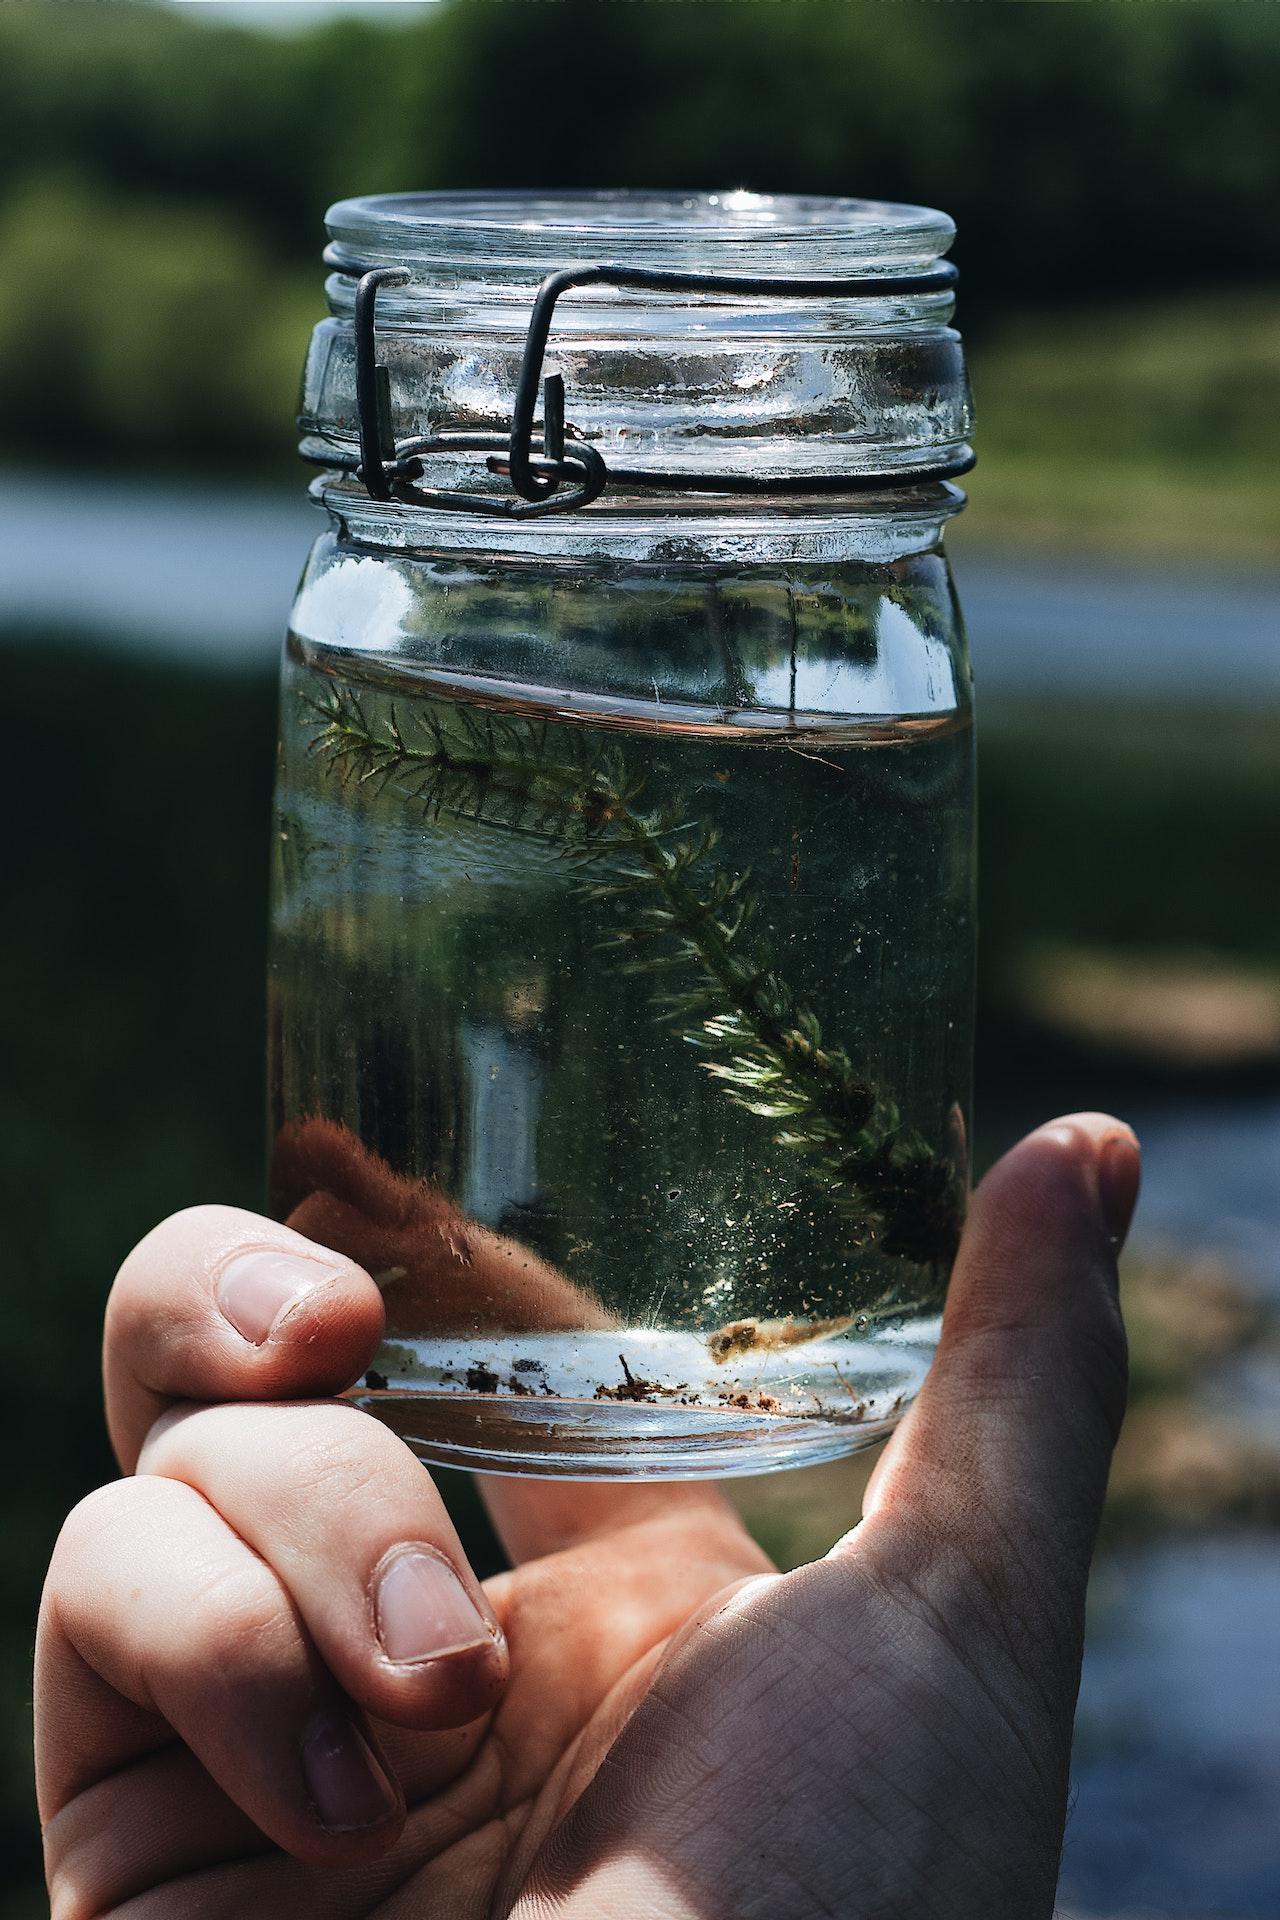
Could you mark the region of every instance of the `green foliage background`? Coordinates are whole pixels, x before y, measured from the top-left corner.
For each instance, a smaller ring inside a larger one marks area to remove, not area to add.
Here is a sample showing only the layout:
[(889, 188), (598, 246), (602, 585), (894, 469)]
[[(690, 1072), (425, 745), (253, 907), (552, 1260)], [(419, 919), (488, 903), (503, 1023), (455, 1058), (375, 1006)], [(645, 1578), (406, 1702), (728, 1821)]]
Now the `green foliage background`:
[[(307, 331), (321, 309), (319, 253), (325, 204), (345, 193), (471, 185), (735, 185), (940, 201), (959, 220), (963, 326), (972, 347), (982, 461), (956, 545), (980, 537), (1228, 562), (1274, 561), (1280, 516), (1280, 147), (1280, 7), (1257, 5), (960, 6), (921, 0), (731, 0), (726, 4), (455, 0), (392, 29), (348, 18), (279, 38), (141, 0), (6, 0), (0, 17), (0, 459), (40, 464), (276, 474), (294, 486), (292, 407)], [(24, 816), (6, 851), (8, 937), (0, 946), (0, 1000), (9, 1012), (0, 1112), (7, 1213), (0, 1332), (10, 1369), (11, 1474), (0, 1568), (0, 1835), (7, 1871), (0, 1912), (38, 1914), (24, 1716), (34, 1598), (60, 1514), (108, 1471), (96, 1372), (100, 1307), (114, 1264), (158, 1216), (200, 1197), (260, 1203), (263, 921), (274, 690), (268, 676), (150, 666), (43, 638), (0, 638), (7, 774)], [(1023, 1047), (999, 990), (1020, 952), (1041, 940), (1126, 949), (1199, 947), (1280, 969), (1273, 877), (1280, 776), (1273, 717), (1132, 709), (1124, 715), (1026, 710), (984, 727), (982, 794), (985, 1061), (992, 1076)], [(1044, 1104), (1072, 1104), (1074, 1063), (1038, 1052)], [(478, 1556), (486, 1551), (474, 1509), (463, 1519)]]
[(35, 459), (89, 458), (284, 470), (291, 442), (290, 409), (308, 329), (319, 311), (322, 210), (343, 193), (473, 185), (716, 185), (942, 200), (959, 221), (963, 324), (972, 346), (983, 433), (976, 530), (1048, 541), (1081, 531), (1094, 542), (1263, 557), (1280, 514), (1274, 422), (1280, 410), (1280, 143), (1273, 138), (1274, 100), (1280, 96), (1280, 10), (1259, 6), (935, 6), (927, 0), (781, 0), (781, 4), (610, 4), (608, 0), (445, 3), (395, 29), (345, 15), (304, 34), (273, 36), (142, 0), (9, 0), (0, 26), (0, 449)]

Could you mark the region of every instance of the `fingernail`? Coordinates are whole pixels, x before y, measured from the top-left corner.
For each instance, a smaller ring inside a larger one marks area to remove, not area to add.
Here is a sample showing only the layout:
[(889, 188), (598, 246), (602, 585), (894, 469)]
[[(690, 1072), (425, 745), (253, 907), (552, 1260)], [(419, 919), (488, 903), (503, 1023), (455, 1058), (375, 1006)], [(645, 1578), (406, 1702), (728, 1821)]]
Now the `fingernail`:
[(336, 1833), (370, 1828), (388, 1819), (398, 1808), (398, 1795), (357, 1725), (344, 1714), (325, 1712), (316, 1715), (307, 1727), (302, 1740), (302, 1763), (307, 1789), (318, 1818), (325, 1827)]
[(1128, 1232), (1137, 1202), (1141, 1168), (1140, 1150), (1134, 1136), (1126, 1132), (1111, 1134), (1103, 1143), (1098, 1154), (1097, 1183), (1100, 1208), (1108, 1234), (1117, 1248), (1122, 1245)]
[(286, 1311), (305, 1294), (334, 1275), (318, 1261), (268, 1249), (258, 1249), (236, 1255), (228, 1261), (216, 1278), (216, 1296), (223, 1315), (243, 1338), (256, 1346), (262, 1346)]
[(482, 1644), (493, 1644), (497, 1636), (496, 1625), (485, 1619), (446, 1558), (428, 1549), (418, 1548), (397, 1553), (376, 1577), (375, 1614), (378, 1634), (387, 1657), (394, 1662), (411, 1662), (437, 1658)]

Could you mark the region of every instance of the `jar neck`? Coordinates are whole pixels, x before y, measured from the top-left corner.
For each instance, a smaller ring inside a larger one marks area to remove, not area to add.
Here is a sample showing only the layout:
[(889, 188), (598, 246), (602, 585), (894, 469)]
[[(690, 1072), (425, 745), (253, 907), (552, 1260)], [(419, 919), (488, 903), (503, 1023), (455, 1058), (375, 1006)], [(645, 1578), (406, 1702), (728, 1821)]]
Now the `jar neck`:
[(875, 567), (938, 549), (946, 523), (966, 505), (964, 492), (950, 484), (835, 498), (756, 496), (744, 499), (683, 494), (606, 497), (578, 511), (531, 521), (453, 512), (430, 512), (396, 502), (374, 502), (355, 479), (326, 475), (312, 483), (311, 497), (328, 512), (343, 537), (358, 547), (399, 552), (593, 566), (603, 563), (724, 567), (856, 561)]

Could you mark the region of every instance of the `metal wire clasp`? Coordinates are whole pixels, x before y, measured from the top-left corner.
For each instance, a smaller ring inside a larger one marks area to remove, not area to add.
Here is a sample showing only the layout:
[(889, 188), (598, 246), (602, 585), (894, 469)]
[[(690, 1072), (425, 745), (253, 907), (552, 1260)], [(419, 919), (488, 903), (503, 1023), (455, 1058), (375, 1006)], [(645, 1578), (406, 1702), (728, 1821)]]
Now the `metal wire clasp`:
[[(372, 497), (456, 511), (521, 518), (571, 510), (597, 499), (611, 478), (634, 486), (725, 492), (823, 492), (906, 486), (956, 477), (974, 464), (970, 451), (914, 470), (888, 473), (808, 475), (789, 481), (737, 473), (684, 473), (608, 468), (599, 452), (566, 426), (564, 383), (560, 375), (542, 375), (555, 303), (569, 289), (596, 284), (661, 291), (786, 297), (886, 297), (949, 290), (959, 278), (955, 266), (944, 262), (928, 274), (827, 279), (735, 275), (655, 270), (600, 263), (560, 270), (542, 280), (533, 303), (517, 383), (509, 435), (448, 429), (394, 443), (388, 368), (377, 359), (376, 304), (380, 288), (408, 282), (408, 268), (350, 263), (329, 246), (323, 257), (332, 270), (356, 280), (353, 319), (360, 456), (305, 454), (321, 463), (354, 470)], [(489, 471), (509, 476), (515, 498), (422, 486), (423, 456), (455, 452), (485, 453)], [(539, 386), (543, 397), (542, 444), (537, 449), (535, 415)]]
[[(544, 416), (541, 454), (532, 451), (532, 405), (521, 451), (521, 472), (527, 489), (515, 500), (419, 485), (425, 455), (448, 452), (485, 452), (491, 472), (513, 469), (515, 437), (448, 429), (395, 444), (392, 428), (388, 368), (376, 358), (376, 300), (381, 286), (406, 283), (410, 276), (404, 267), (375, 267), (361, 271), (355, 291), (353, 320), (360, 455), (356, 472), (371, 497), (459, 511), (522, 517), (583, 505), (603, 491), (608, 476), (601, 456), (584, 443), (566, 443), (563, 379), (552, 375), (544, 381)], [(330, 260), (342, 272), (360, 271)], [(562, 493), (558, 490), (566, 480), (577, 482)]]

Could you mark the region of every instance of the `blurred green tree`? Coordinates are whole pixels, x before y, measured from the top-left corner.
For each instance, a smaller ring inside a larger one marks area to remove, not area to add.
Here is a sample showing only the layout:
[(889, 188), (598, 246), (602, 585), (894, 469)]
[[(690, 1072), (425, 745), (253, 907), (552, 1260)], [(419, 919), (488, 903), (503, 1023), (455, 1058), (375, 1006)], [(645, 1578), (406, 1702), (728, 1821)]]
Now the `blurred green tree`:
[(245, 234), (227, 208), (107, 196), (96, 185), (65, 175), (29, 178), (0, 208), (0, 253), (8, 267), (0, 286), (0, 408), (9, 438), (56, 459), (66, 447), (195, 460), (288, 443), (288, 412), (318, 301), (314, 277), (274, 268), (261, 241)]
[[(1280, 91), (1280, 11), (1255, 8), (974, 9), (807, 0), (805, 6), (634, 6), (582, 0), (519, 7), (452, 0), (393, 29), (345, 16), (293, 37), (262, 34), (147, 0), (29, 0), (0, 9), (0, 240), (9, 270), (0, 297), (0, 415), (9, 448), (42, 454), (54, 431), (103, 456), (284, 458), (306, 326), (320, 308), (316, 254), (325, 204), (342, 193), (456, 186), (712, 185), (944, 200), (960, 224), (966, 330), (979, 346), (998, 314), (1016, 319), (1037, 303), (1064, 310), (1280, 275), (1280, 146), (1269, 134)], [(1256, 442), (1262, 401), (1221, 308), (1166, 357), (1129, 353), (1126, 375), (1095, 386), (1109, 432), (1119, 385), (1125, 422), (1162, 458), (1171, 433), (1187, 455)], [(1005, 427), (1059, 443), (1073, 416), (1048, 365), (1061, 346), (1048, 337), (1000, 366)], [(1068, 331), (1062, 365), (1077, 398), (1082, 349)]]
[(0, 175), (12, 188), (31, 174), (69, 165), (120, 192), (224, 202), (285, 257), (311, 250), (325, 201), (342, 193), (464, 185), (717, 185), (944, 199), (960, 221), (966, 260), (991, 299), (1091, 299), (1115, 291), (1257, 277), (1280, 270), (1280, 146), (1272, 139), (1273, 102), (1280, 93), (1280, 16), (1271, 8), (938, 8), (808, 0), (804, 6), (633, 6), (574, 0), (539, 6), (447, 3), (392, 30), (346, 17), (292, 38), (258, 34), (138, 0), (36, 0), (0, 9)]

